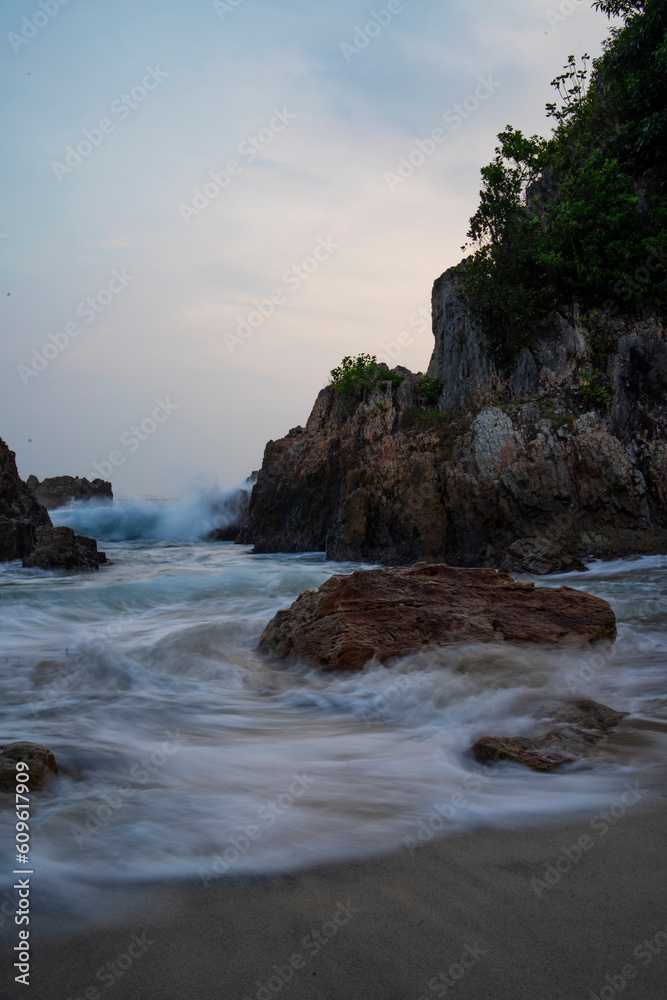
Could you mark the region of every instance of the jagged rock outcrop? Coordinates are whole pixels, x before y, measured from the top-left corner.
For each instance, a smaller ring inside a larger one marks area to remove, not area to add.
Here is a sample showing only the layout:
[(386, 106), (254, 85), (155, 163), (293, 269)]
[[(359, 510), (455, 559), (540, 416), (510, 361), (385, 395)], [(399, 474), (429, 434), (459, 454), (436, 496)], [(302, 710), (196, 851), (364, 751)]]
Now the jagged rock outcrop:
[(397, 367), (402, 383), (366, 390), (362, 400), (351, 406), (331, 386), (321, 391), (306, 426), (293, 429), (284, 439), (269, 442), (238, 541), (254, 542), (256, 552), (325, 550), (329, 558), (402, 565), (429, 557), (460, 566), (494, 565), (512, 572), (543, 573), (581, 568), (586, 556), (610, 557), (667, 551), (667, 348), (664, 331), (658, 322), (630, 322), (616, 316), (604, 317), (605, 361), (599, 361), (599, 344), (578, 315), (559, 315), (555, 330), (521, 351), (509, 373), (499, 369), (470, 310), (456, 293), (451, 271), (435, 282), (433, 293), (434, 352), (427, 374), (443, 382), (436, 412), (425, 410), (416, 391), (421, 377)]
[(34, 547), (36, 529), (42, 526), (49, 526), (51, 522), (47, 510), (39, 503), (18, 474), (15, 458), (15, 453), (10, 450), (4, 441), (0, 438), (0, 562), (22, 558)]
[(537, 589), (533, 583), (516, 582), (509, 575), (490, 569), (457, 569), (442, 564), (422, 563), (408, 568), (385, 568), (332, 577), (318, 588), (304, 591), (288, 610), (279, 611), (265, 629), (258, 644), (261, 652), (283, 659), (293, 659), (332, 670), (358, 670), (371, 660), (382, 662), (427, 648), (462, 642), (538, 643), (555, 646), (588, 647), (594, 642), (612, 642), (616, 635), (615, 616), (607, 601), (567, 587)]
[(57, 527), (50, 526), (37, 529), (35, 546), (23, 559), (23, 568), (38, 568), (47, 570), (90, 571), (98, 570), (100, 565), (107, 562), (105, 553), (98, 551), (96, 541), (90, 537), (76, 535), (71, 528), (64, 526)]
[(97, 477), (92, 482), (85, 478), (63, 476), (48, 478), (40, 482), (35, 476), (31, 474), (26, 481), (27, 486), (43, 506), (50, 510), (64, 506), (72, 501), (94, 501), (98, 503), (113, 503), (112, 484)]

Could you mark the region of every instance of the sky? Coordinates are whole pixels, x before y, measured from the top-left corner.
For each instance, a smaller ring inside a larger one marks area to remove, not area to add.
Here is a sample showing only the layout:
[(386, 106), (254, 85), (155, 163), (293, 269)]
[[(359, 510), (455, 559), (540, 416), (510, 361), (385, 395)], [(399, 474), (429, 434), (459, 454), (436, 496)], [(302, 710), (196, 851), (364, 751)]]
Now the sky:
[(99, 476), (112, 481), (116, 495), (174, 495), (214, 483), (231, 487), (260, 466), (265, 443), (306, 422), (317, 394), (343, 356), (365, 352), (417, 371), (426, 371), (432, 350), (430, 297), (433, 280), (459, 260), (480, 187), (479, 171), (493, 156), (497, 133), (509, 123), (529, 134), (549, 132), (544, 106), (552, 94), (550, 85), (570, 53), (598, 55), (609, 24), (587, 1), (559, 0), (310, 0), (5, 0), (0, 11), (3, 156), (0, 202), (0, 434), (16, 453), (20, 474)]

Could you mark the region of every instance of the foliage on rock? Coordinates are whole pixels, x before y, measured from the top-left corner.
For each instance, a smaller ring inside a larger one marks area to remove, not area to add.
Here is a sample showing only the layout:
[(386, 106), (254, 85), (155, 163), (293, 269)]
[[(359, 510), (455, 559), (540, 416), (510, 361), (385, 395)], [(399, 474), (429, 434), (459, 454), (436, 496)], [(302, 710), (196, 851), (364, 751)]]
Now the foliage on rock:
[(362, 353), (355, 357), (345, 356), (340, 365), (332, 370), (329, 384), (347, 401), (359, 401), (366, 390), (391, 384), (399, 384), (403, 381), (403, 377), (389, 370), (384, 365), (378, 364), (377, 357)]
[(458, 269), (457, 284), (479, 318), (498, 363), (509, 368), (518, 351), (552, 323), (558, 306), (579, 303), (584, 311), (602, 309), (609, 313), (640, 314), (646, 310), (661, 314), (667, 301), (667, 0), (643, 0), (639, 2), (599, 2), (594, 5), (608, 16), (620, 16), (624, 24), (612, 29), (601, 58), (592, 61), (585, 55), (581, 64), (571, 55), (562, 74), (552, 82), (559, 100), (546, 106), (555, 124), (551, 137), (527, 136), (510, 126), (500, 133), (495, 159), (483, 169), (479, 207), (471, 219), (468, 238), (474, 251)]

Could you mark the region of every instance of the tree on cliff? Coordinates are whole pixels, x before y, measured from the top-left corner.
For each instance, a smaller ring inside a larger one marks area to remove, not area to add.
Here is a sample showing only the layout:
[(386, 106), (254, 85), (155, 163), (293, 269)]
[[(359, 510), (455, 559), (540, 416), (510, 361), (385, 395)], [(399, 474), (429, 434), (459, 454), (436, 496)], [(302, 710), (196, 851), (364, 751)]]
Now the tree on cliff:
[(458, 270), (459, 287), (476, 312), (499, 361), (506, 366), (537, 332), (548, 328), (558, 307), (578, 305), (588, 312), (662, 313), (667, 300), (667, 0), (611, 1), (594, 4), (607, 16), (621, 18), (621, 25), (612, 27), (601, 57), (591, 64), (588, 55), (580, 62), (570, 56), (562, 74), (552, 82), (559, 99), (546, 107), (555, 124), (550, 137), (527, 137), (510, 125), (500, 134), (495, 159), (483, 169), (479, 207), (471, 219), (468, 237), (475, 249)]

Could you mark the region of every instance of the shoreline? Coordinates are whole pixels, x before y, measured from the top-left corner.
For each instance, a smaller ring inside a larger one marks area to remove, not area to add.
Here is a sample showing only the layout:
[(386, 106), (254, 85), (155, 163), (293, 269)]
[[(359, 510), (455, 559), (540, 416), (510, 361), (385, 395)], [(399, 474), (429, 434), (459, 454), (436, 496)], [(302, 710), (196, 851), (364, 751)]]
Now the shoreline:
[[(181, 883), (123, 886), (120, 892), (127, 905), (124, 918), (57, 937), (40, 938), (38, 911), (35, 921), (30, 983), (33, 997), (45, 1000), (99, 1000), (113, 988), (113, 1000), (228, 1000), (375, 998), (403, 1000), (450, 996), (473, 1000), (574, 1000), (578, 997), (611, 1000), (618, 992), (648, 1000), (664, 1000), (667, 977), (667, 860), (665, 854), (667, 791), (664, 782), (648, 801), (609, 825), (608, 832), (591, 837), (590, 819), (518, 829), (480, 829), (429, 842), (420, 848), (348, 863), (335, 863), (282, 875), (219, 881), (208, 887)], [(2, 997), (24, 996), (8, 974), (11, 943), (3, 948)], [(118, 896), (109, 900), (112, 910), (125, 905)]]

